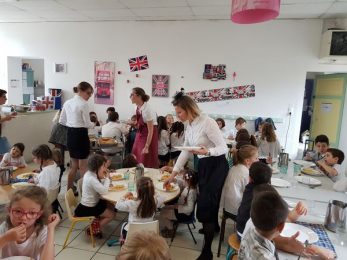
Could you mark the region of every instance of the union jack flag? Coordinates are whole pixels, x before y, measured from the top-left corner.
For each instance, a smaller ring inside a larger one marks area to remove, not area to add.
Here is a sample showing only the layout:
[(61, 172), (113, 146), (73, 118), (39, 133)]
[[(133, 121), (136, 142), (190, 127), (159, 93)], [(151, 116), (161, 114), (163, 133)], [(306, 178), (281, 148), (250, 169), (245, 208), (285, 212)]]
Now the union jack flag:
[(129, 61), (130, 70), (131, 72), (135, 71), (144, 70), (149, 68), (148, 60), (146, 55), (137, 57), (133, 58), (130, 58)]

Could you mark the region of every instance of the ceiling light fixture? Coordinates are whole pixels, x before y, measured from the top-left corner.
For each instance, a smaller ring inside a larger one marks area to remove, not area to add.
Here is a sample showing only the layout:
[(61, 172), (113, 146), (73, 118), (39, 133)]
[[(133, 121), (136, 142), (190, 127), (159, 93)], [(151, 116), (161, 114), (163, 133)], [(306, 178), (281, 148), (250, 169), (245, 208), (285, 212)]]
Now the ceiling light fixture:
[(263, 22), (274, 19), (279, 15), (280, 5), (280, 0), (232, 0), (231, 11), (231, 19), (234, 23), (243, 24), (250, 24)]

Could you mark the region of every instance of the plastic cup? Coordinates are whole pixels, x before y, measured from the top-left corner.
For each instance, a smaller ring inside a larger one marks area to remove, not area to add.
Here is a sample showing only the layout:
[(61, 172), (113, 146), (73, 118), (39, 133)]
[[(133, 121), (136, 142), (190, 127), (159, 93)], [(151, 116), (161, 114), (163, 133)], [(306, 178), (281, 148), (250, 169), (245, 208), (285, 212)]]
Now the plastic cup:
[(303, 166), (294, 163), (293, 166), (294, 164), (293, 168), (294, 170), (294, 174), (297, 174), (301, 172), (301, 167)]
[(135, 183), (133, 181), (129, 181), (128, 184), (128, 191), (130, 192), (134, 192), (135, 190)]
[(125, 180), (129, 180), (130, 175), (128, 171), (124, 173), (124, 178)]
[(280, 173), (283, 174), (287, 174), (288, 166), (283, 165), (279, 167), (280, 169)]

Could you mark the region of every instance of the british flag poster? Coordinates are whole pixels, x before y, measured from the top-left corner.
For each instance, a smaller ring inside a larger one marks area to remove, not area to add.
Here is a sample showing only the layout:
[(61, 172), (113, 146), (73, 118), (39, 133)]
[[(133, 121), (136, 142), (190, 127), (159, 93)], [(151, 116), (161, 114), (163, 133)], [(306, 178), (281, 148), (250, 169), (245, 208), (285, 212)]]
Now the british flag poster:
[(255, 97), (255, 86), (253, 85), (245, 85), (241, 86), (232, 87), (224, 88), (207, 90), (203, 90), (191, 92), (186, 92), (185, 94), (191, 97), (194, 101), (198, 103), (207, 102), (222, 101), (232, 99), (239, 99), (246, 98)]
[(169, 75), (152, 75), (152, 96), (155, 97), (168, 97), (169, 95)]
[(132, 72), (142, 70), (148, 69), (149, 67), (147, 55), (143, 55), (143, 56), (136, 57), (134, 58), (130, 58), (129, 60), (130, 72)]

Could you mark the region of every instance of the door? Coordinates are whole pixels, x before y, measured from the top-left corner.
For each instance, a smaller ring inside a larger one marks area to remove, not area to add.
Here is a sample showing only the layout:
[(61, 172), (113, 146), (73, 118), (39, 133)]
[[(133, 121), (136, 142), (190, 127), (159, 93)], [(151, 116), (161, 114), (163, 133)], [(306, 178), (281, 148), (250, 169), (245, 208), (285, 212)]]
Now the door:
[(328, 136), (331, 147), (338, 147), (339, 141), (345, 94), (346, 90), (347, 74), (334, 74), (330, 75), (321, 75), (316, 77), (316, 79), (313, 97), (313, 112), (311, 120), (311, 139), (313, 139), (320, 134), (324, 134)]

